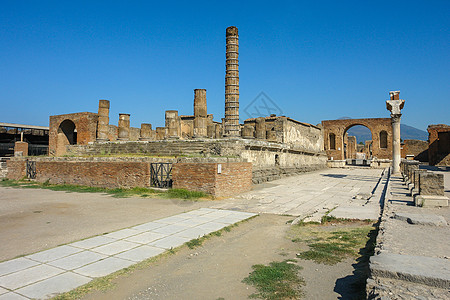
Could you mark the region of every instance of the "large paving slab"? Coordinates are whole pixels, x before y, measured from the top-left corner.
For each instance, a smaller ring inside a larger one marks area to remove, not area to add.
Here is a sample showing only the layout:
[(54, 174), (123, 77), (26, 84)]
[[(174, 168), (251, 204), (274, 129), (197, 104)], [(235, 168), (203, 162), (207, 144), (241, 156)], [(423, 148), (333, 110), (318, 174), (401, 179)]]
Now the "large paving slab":
[[(318, 212), (322, 215), (332, 209), (341, 206), (359, 207), (364, 201), (352, 199), (359, 194), (372, 194), (378, 185), (384, 170), (379, 169), (357, 168), (340, 169), (336, 168), (307, 173), (278, 180), (258, 185), (254, 190), (230, 199), (226, 199), (213, 206), (215, 208), (239, 210), (260, 213), (286, 214), (303, 218), (311, 216)], [(369, 208), (349, 210), (349, 216), (357, 216), (358, 212), (364, 212), (364, 217), (377, 219), (380, 211), (379, 202), (381, 193), (374, 193), (379, 197), (373, 200), (377, 204)], [(222, 221), (233, 220), (225, 216)]]
[(257, 214), (251, 213), (204, 208), (173, 216), (108, 233), (39, 252), (20, 258), (0, 263), (0, 299), (45, 299), (70, 290), (87, 283), (93, 279), (107, 275), (149, 258), (156, 256), (170, 249), (178, 247), (191, 240), (221, 229), (231, 224), (247, 219)]
[(384, 252), (370, 258), (370, 264), (371, 274), (374, 276), (379, 276), (419, 283), (442, 288), (450, 288), (450, 261), (445, 259), (430, 257), (405, 255)]

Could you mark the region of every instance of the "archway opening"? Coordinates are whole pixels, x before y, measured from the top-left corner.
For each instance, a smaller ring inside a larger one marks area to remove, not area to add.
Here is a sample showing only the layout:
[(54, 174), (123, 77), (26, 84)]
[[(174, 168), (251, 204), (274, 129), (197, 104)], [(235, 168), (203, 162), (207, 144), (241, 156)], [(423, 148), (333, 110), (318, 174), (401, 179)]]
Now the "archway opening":
[(68, 119), (67, 119), (62, 122), (58, 128), (57, 139), (57, 145), (56, 149), (57, 153), (58, 156), (63, 155), (66, 153), (66, 146), (69, 145), (73, 145), (77, 144), (77, 130), (74, 122)]
[(368, 160), (372, 158), (372, 153), (373, 137), (372, 133), (368, 127), (359, 124), (355, 124), (346, 129), (344, 133), (343, 139), (344, 159), (361, 160)]

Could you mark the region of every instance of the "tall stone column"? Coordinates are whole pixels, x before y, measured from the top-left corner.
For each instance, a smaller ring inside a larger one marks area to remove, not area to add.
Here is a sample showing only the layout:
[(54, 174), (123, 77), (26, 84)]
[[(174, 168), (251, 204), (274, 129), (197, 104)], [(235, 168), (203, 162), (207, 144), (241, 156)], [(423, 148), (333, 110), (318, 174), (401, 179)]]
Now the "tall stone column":
[(109, 117), (110, 101), (108, 100), (99, 100), (98, 116), (97, 137), (97, 141), (108, 141), (109, 123)]
[(165, 112), (165, 122), (166, 134), (166, 138), (171, 139), (176, 139), (180, 138), (181, 128), (181, 124), (180, 119), (178, 115), (178, 111), (174, 110), (169, 110)]
[(130, 130), (130, 114), (121, 113), (119, 114), (118, 131), (118, 140), (129, 140)]
[(152, 130), (152, 125), (147, 123), (143, 123), (141, 124), (140, 133), (140, 137), (139, 139), (143, 141), (147, 141), (151, 140)]
[(208, 123), (206, 93), (206, 89), (195, 89), (194, 92), (194, 137), (207, 137), (207, 131)]
[(265, 118), (263, 117), (259, 117), (254, 121), (256, 122), (255, 126), (256, 138), (258, 139), (265, 140), (266, 138), (266, 131)]
[(239, 44), (238, 29), (233, 26), (226, 28), (226, 65), (225, 88), (225, 119), (224, 136), (229, 137), (240, 137), (239, 112), (239, 62), (238, 58), (239, 48)]
[(392, 173), (396, 174), (400, 173), (400, 167), (401, 155), (400, 153), (401, 149), (400, 140), (401, 136), (400, 129), (401, 114), (401, 110), (404, 106), (405, 100), (399, 99), (400, 91), (390, 91), (390, 100), (386, 101), (386, 105), (387, 109), (391, 112), (391, 121), (393, 132), (393, 143), (392, 166), (393, 166)]

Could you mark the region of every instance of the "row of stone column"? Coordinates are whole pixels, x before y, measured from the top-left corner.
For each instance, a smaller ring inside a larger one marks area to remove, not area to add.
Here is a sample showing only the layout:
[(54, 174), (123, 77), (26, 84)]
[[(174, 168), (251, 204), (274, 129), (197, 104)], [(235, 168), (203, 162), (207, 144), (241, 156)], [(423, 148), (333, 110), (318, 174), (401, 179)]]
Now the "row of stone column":
[(241, 136), (246, 139), (251, 139), (255, 138), (260, 140), (277, 141), (277, 139), (276, 132), (272, 130), (266, 130), (266, 125), (265, 118), (263, 117), (259, 117), (255, 119), (255, 125), (251, 124), (244, 124)]
[[(209, 124), (207, 112), (206, 89), (194, 89), (194, 114), (193, 135), (197, 138), (217, 138), (222, 136), (222, 127), (218, 124)], [(176, 139), (181, 137), (181, 119), (176, 110), (167, 110), (165, 113), (165, 127), (158, 127), (153, 131), (151, 124), (147, 123), (141, 124), (140, 135), (140, 140), (154, 140), (167, 138), (172, 139)], [(98, 118), (97, 141), (109, 141), (109, 118), (110, 100), (99, 100)], [(130, 134), (130, 114), (120, 113), (118, 125), (118, 140), (129, 140)]]
[(420, 161), (408, 160), (402, 159), (400, 165), (400, 170), (406, 185), (407, 185), (414, 200), (416, 206), (448, 206), (448, 199), (445, 195), (444, 190), (444, 175), (439, 173), (431, 172), (427, 170), (419, 168)]
[[(97, 135), (97, 141), (109, 141), (109, 120), (110, 100), (99, 100), (98, 118)], [(117, 139), (126, 141), (130, 139), (130, 114), (120, 113), (119, 115), (118, 130), (118, 134)], [(146, 123), (142, 123), (140, 130), (140, 140), (156, 140), (156, 132), (152, 130), (151, 124)]]

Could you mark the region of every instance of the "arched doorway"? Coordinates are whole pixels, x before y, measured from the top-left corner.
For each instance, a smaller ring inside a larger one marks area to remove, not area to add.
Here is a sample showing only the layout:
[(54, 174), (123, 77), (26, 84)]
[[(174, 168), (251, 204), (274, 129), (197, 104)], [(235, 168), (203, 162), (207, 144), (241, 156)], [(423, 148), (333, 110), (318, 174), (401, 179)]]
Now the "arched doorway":
[[(390, 118), (349, 119), (345, 118), (346, 119), (332, 120), (326, 120), (322, 121), (324, 141), (324, 149), (326, 152), (329, 160), (343, 160), (351, 157), (353, 154), (349, 147), (354, 144), (357, 145), (361, 142), (365, 145), (357, 146), (358, 147), (365, 147), (366, 158), (388, 159), (392, 159), (392, 127)], [(371, 132), (367, 136), (366, 140), (371, 141), (371, 142), (362, 141), (355, 141), (352, 137), (352, 128), (358, 126), (359, 124)]]
[(67, 119), (60, 123), (60, 124), (57, 131), (57, 147), (56, 151), (58, 156), (66, 153), (66, 146), (69, 145), (73, 145), (77, 144), (77, 130), (74, 122), (68, 119)]
[[(372, 159), (373, 151), (372, 147), (373, 145), (373, 134), (370, 129), (366, 126), (361, 124), (353, 124), (344, 129), (343, 141), (344, 159), (347, 159), (347, 161), (354, 160), (358, 161), (363, 160), (367, 160)], [(354, 161), (353, 161), (353, 164), (358, 164)]]

